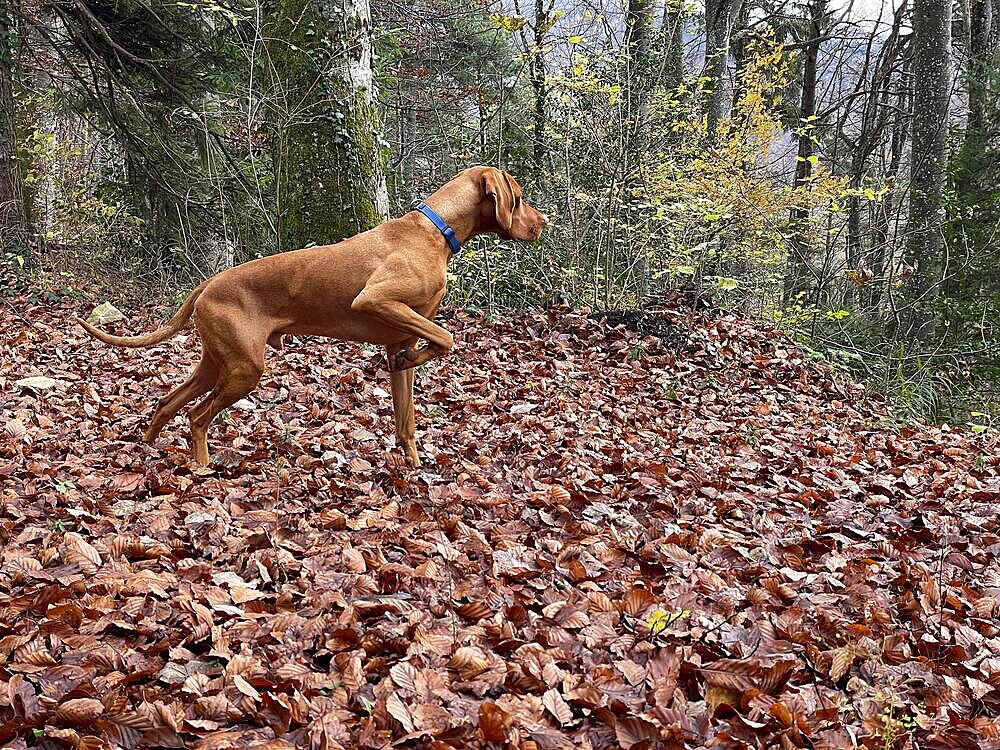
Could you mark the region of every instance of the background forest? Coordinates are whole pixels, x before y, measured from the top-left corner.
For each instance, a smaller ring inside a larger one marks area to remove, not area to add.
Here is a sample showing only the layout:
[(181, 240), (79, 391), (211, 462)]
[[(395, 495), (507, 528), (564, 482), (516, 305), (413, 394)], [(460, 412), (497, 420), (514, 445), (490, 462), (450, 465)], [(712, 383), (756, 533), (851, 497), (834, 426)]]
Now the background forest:
[(1000, 3), (996, 0), (901, 0), (895, 6), (822, 0), (709, 0), (704, 7), (667, 0), (475, 0), (243, 0), (0, 0), (0, 259), (3, 287), (67, 294), (94, 280), (130, 296), (166, 297), (227, 266), (269, 253), (332, 242), (401, 213), (466, 165), (503, 165), (521, 180), (532, 203), (550, 215), (550, 228), (537, 246), (516, 246), (489, 238), (471, 242), (452, 267), (451, 304), (495, 308), (567, 303), (601, 309), (640, 307), (679, 287), (698, 300), (773, 320), (796, 334), (809, 352), (883, 390), (903, 412), (989, 429), (1000, 398), (1000, 243)]

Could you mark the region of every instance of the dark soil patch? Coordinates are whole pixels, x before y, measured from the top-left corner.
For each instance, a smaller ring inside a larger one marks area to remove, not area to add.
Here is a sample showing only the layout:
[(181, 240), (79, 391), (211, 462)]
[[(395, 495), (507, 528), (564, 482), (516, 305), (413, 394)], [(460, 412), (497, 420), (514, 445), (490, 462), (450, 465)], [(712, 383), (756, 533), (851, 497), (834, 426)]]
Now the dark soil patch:
[(660, 313), (644, 310), (610, 310), (594, 312), (588, 317), (598, 321), (606, 321), (606, 325), (613, 326), (621, 325), (628, 329), (644, 335), (657, 337), (666, 346), (670, 348), (676, 348), (686, 343), (687, 335), (684, 330), (670, 322)]

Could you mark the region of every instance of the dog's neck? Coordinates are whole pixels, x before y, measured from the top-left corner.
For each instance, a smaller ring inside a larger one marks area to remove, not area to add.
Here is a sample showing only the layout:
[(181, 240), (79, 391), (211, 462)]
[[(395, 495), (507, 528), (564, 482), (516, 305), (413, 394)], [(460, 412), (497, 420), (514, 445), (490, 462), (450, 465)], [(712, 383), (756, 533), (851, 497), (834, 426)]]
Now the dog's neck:
[(469, 180), (456, 179), (446, 184), (426, 198), (424, 202), (440, 216), (454, 231), (460, 243), (464, 244), (473, 237), (484, 232), (482, 227), (480, 187)]

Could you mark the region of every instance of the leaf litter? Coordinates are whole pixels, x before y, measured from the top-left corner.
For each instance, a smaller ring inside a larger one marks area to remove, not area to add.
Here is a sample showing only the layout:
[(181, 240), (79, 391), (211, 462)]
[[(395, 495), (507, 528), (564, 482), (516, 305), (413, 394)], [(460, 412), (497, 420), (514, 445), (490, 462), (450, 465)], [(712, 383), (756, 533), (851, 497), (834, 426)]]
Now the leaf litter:
[[(449, 311), (457, 353), (417, 371), (418, 432), (426, 467), (412, 472), (392, 446), (391, 407), (380, 349), (324, 340), (286, 340), (245, 408), (231, 410), (209, 433), (216, 459), (209, 469), (188, 464), (185, 422), (171, 422), (154, 448), (139, 441), (156, 400), (182, 379), (197, 354), (192, 334), (144, 351), (114, 350), (94, 343), (68, 321), (75, 311), (57, 304), (0, 320), (0, 744), (11, 747), (379, 748), (387, 746), (565, 748), (1000, 748), (1000, 593), (997, 438), (948, 427), (891, 427), (883, 402), (807, 360), (783, 335), (731, 316), (705, 316), (665, 304), (643, 330), (670, 333), (664, 341), (564, 308), (497, 319)], [(18, 381), (41, 374), (62, 384), (52, 389), (19, 387)]]

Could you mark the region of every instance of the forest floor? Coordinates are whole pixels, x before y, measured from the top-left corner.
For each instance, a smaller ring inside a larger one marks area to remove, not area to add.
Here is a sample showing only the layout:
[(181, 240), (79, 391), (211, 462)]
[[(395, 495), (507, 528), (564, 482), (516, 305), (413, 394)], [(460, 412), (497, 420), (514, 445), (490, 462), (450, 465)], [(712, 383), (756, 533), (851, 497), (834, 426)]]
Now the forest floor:
[[(198, 353), (193, 332), (146, 351), (117, 350), (95, 343), (69, 321), (82, 305), (35, 306), (17, 298), (0, 311), (0, 743), (10, 747), (380, 748), (394, 746), (562, 748), (1000, 748), (1000, 545), (998, 439), (957, 429), (894, 426), (880, 400), (809, 362), (783, 335), (728, 316), (708, 318), (668, 306), (644, 335), (563, 308), (494, 319), (454, 311), (441, 316), (458, 341), (455, 353), (418, 371), (418, 433), (426, 467), (410, 471), (393, 446), (388, 378), (381, 349), (321, 340), (294, 341), (272, 354), (260, 388), (209, 432), (214, 466), (199, 469), (188, 463), (186, 420), (176, 418), (153, 448), (138, 441), (157, 398), (182, 379)], [(129, 317), (132, 332), (155, 326), (152, 307)]]

